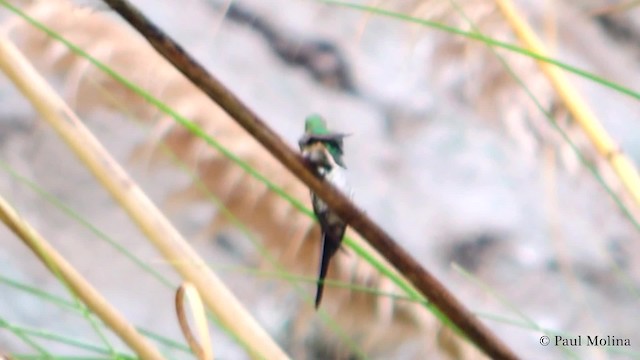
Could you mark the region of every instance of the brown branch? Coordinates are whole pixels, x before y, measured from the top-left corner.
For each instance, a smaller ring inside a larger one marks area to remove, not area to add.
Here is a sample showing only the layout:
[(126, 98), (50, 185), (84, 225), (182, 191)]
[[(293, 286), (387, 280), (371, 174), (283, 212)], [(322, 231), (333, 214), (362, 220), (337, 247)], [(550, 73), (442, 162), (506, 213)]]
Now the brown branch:
[(516, 355), (504, 344), (448, 291), (436, 278), (427, 271), (400, 246), (382, 229), (370, 219), (348, 199), (330, 184), (319, 179), (306, 167), (300, 155), (291, 148), (253, 112), (219, 81), (208, 72), (176, 43), (135, 8), (125, 0), (102, 0), (117, 12), (146, 38), (153, 47), (215, 102), (219, 105), (296, 176), (327, 203), (355, 230), (362, 236), (394, 266), (432, 303), (439, 309), (470, 339), (489, 356), (496, 359), (517, 359)]

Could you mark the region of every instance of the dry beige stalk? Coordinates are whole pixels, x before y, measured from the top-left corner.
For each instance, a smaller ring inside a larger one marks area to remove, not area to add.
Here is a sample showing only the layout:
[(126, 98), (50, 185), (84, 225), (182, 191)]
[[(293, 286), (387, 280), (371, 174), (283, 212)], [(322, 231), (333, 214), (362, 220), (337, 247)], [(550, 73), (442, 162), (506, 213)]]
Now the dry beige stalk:
[[(581, 176), (588, 172), (581, 164), (574, 150), (553, 126), (514, 77), (514, 73), (550, 116), (575, 144), (587, 161), (594, 164), (606, 183), (636, 217), (640, 215), (640, 209), (609, 163), (608, 154), (599, 154), (581, 126), (569, 113), (548, 79), (538, 67), (536, 61), (519, 54), (501, 49), (493, 49), (479, 41), (469, 41), (461, 37), (439, 32), (434, 36), (436, 44), (431, 77), (459, 91), (464, 103), (469, 103), (483, 119), (496, 119), (495, 126), (501, 126), (519, 145), (527, 156), (522, 159), (538, 159), (545, 149), (552, 148), (558, 155), (559, 162), (567, 172), (575, 176)], [(407, 0), (402, 6), (394, 5), (389, 1), (385, 5), (407, 12), (420, 19), (431, 20), (468, 31), (476, 31), (491, 38), (518, 45), (518, 40), (510, 25), (499, 10), (495, 1), (481, 0)], [(579, 9), (582, 5), (573, 6), (562, 2), (553, 2), (552, 14), (542, 12), (533, 18), (548, 27), (559, 28), (548, 35), (555, 36), (556, 32), (562, 32), (568, 39), (580, 32), (588, 20)], [(558, 40), (554, 38), (542, 38), (551, 50), (546, 56), (555, 57), (553, 44)], [(530, 3), (527, 8), (529, 16), (543, 5)], [(594, 42), (594, 52), (607, 52)], [(496, 54), (511, 68), (512, 75), (505, 67)], [(581, 26), (568, 26), (564, 24), (578, 24)], [(465, 79), (464, 83), (457, 79)]]
[[(2, 37), (0, 41), (0, 67), (44, 119), (127, 213), (152, 243), (185, 279), (193, 283), (200, 291), (208, 307), (229, 330), (234, 332), (251, 355), (257, 355), (272, 359), (289, 359), (286, 355), (244, 307), (224, 285), (180, 234), (123, 169), (110, 155), (52, 88), (46, 82), (11, 42)], [(124, 328), (115, 321), (108, 324), (115, 330), (127, 331), (131, 329)], [(142, 358), (162, 358), (152, 352), (142, 353)], [(138, 342), (128, 342), (136, 351), (145, 350)], [(85, 284), (78, 288), (72, 287), (82, 297), (81, 291), (89, 286)], [(106, 306), (104, 299), (99, 309), (93, 309), (97, 314)], [(48, 256), (55, 256), (53, 249), (48, 249)]]
[[(19, 215), (11, 205), (6, 202), (4, 198), (0, 197), (0, 220), (18, 237), (24, 242), (52, 273), (59, 277), (70, 290), (107, 325), (133, 350), (142, 358), (147, 359), (162, 360), (164, 358), (155, 346), (154, 346), (138, 332), (134, 326), (128, 322), (124, 316), (116, 309), (52, 246), (23, 218)], [(6, 49), (1, 49), (0, 54), (5, 54)], [(10, 358), (0, 355), (0, 359)]]

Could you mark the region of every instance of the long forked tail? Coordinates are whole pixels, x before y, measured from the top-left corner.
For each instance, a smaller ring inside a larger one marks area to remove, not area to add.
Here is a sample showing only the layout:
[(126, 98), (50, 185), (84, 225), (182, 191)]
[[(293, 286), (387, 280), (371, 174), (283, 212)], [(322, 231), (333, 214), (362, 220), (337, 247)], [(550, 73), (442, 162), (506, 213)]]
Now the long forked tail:
[(316, 297), (315, 302), (315, 308), (318, 309), (322, 298), (324, 286), (324, 281), (327, 273), (330, 260), (333, 254), (330, 244), (327, 243), (327, 234), (323, 232), (322, 237), (322, 251), (320, 267), (317, 289)]

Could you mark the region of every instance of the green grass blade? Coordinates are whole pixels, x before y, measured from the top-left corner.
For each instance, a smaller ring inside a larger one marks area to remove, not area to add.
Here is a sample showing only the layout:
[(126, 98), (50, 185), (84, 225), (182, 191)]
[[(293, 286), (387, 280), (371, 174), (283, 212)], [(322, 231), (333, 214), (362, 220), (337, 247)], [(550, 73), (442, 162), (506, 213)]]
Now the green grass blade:
[(471, 31), (472, 32), (463, 30), (436, 22), (413, 17), (409, 15), (377, 7), (364, 5), (352, 2), (333, 0), (314, 0), (312, 1), (348, 8), (373, 14), (422, 25), (477, 41), (480, 41), (488, 45), (498, 47), (538, 60), (554, 65), (562, 69), (575, 74), (635, 99), (640, 101), (640, 93), (629, 88), (611, 81), (587, 71), (547, 56), (543, 56), (513, 44), (508, 43)]

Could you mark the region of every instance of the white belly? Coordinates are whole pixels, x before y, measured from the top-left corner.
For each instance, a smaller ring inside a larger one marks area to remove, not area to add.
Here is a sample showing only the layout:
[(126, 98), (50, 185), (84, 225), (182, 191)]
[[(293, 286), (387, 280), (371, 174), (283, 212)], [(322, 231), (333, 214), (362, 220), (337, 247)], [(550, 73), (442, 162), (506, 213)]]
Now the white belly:
[[(325, 180), (329, 182), (335, 187), (339, 189), (346, 197), (352, 198), (352, 192), (350, 188), (348, 183), (345, 169), (336, 165), (333, 170), (323, 175)], [(318, 198), (316, 198), (317, 203), (316, 205), (318, 211), (323, 212), (328, 210), (328, 207), (325, 202)]]

